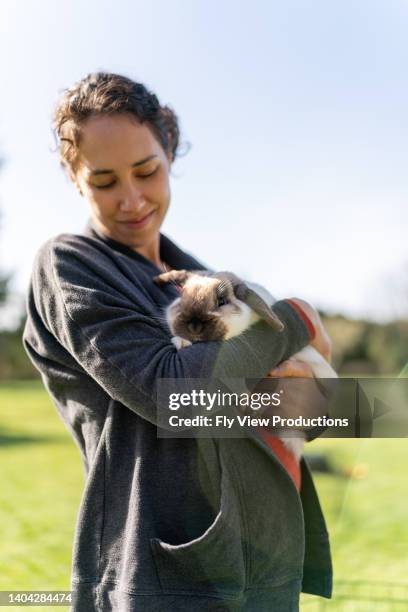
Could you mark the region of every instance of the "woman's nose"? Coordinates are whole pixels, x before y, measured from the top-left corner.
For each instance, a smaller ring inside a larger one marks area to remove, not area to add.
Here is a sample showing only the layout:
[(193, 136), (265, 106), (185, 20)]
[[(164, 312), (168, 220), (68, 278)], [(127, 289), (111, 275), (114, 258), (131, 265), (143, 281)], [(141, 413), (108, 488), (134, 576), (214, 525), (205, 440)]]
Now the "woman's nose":
[(142, 192), (138, 187), (132, 185), (124, 189), (120, 199), (120, 209), (126, 211), (133, 210), (137, 210), (143, 207), (145, 203), (145, 199)]

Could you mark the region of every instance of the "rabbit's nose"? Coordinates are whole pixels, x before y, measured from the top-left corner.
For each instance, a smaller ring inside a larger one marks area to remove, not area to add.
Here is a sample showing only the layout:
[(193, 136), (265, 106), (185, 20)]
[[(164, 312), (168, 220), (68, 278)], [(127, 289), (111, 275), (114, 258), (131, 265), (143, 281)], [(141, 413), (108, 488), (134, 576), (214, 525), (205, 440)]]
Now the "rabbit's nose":
[(197, 334), (201, 333), (203, 330), (204, 326), (204, 322), (201, 320), (197, 318), (192, 318), (189, 322), (187, 326), (190, 332)]

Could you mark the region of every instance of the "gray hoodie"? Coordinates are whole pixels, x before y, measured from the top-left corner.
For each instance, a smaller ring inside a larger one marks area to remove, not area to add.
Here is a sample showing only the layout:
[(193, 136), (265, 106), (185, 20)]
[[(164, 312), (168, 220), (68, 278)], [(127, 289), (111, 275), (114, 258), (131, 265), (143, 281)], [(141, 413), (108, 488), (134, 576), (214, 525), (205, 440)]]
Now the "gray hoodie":
[[(35, 259), (27, 302), (28, 316), (23, 338), (24, 345), (53, 400), (57, 410), (78, 445), (84, 465), (86, 481), (76, 526), (72, 565), (72, 590), (76, 591), (73, 612), (111, 611), (226, 611), (281, 612), (298, 610), (300, 590), (330, 598), (332, 585), (331, 561), (327, 530), (308, 467), (303, 459), (301, 495), (271, 449), (253, 432), (240, 439), (157, 438), (156, 381), (161, 378), (261, 378), (273, 367), (309, 343), (309, 335), (303, 322), (287, 302), (280, 301), (273, 308), (286, 326), (280, 334), (261, 321), (247, 330), (244, 341), (198, 343), (177, 352), (162, 320), (164, 308), (178, 295), (174, 286), (156, 287), (151, 278), (161, 271), (151, 262), (128, 247), (101, 234), (90, 222), (82, 235), (62, 234), (44, 243)], [(173, 268), (204, 269), (203, 265), (160, 234), (160, 257)]]

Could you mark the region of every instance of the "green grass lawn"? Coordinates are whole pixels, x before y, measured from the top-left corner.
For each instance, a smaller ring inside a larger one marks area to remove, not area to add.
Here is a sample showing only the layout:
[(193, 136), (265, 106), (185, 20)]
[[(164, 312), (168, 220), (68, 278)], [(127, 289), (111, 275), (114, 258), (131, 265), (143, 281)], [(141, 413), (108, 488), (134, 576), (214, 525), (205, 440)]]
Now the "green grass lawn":
[[(25, 383), (9, 383), (0, 385), (0, 465), (1, 469), (0, 510), (0, 590), (69, 590), (71, 549), (76, 517), (84, 481), (83, 469), (78, 451), (40, 382)], [(41, 609), (60, 610), (67, 608), (53, 606)], [(12, 607), (15, 611), (21, 607)]]
[[(1, 472), (0, 507), (0, 590), (69, 590), (69, 583), (72, 540), (84, 479), (79, 453), (40, 382), (10, 383), (0, 385), (0, 462)], [(315, 478), (331, 536), (335, 580), (371, 580), (378, 584), (387, 581), (408, 583), (408, 476), (408, 439), (370, 440), (334, 440), (324, 439), (308, 444), (308, 450), (324, 450), (336, 466), (352, 470), (357, 465), (360, 478), (339, 477), (317, 474)], [(314, 610), (305, 597), (301, 609)], [(339, 609), (330, 604), (325, 609)]]
[[(355, 472), (355, 477), (344, 478), (316, 474), (314, 478), (329, 529), (333, 557), (335, 602), (311, 603), (316, 599), (302, 596), (304, 612), (335, 610), (355, 612), (387, 610), (408, 611), (408, 439), (366, 439), (362, 440), (346, 439), (321, 439), (308, 445), (309, 449), (324, 451), (339, 468), (346, 467)], [(340, 599), (336, 604), (336, 594), (340, 595), (343, 581), (352, 581), (357, 584), (344, 587), (350, 594), (359, 592), (363, 595), (370, 594), (374, 598), (400, 598), (403, 593), (406, 602), (394, 605), (385, 602), (373, 603), (347, 604)], [(401, 583), (401, 587), (391, 586), (386, 583)], [(366, 586), (359, 584), (368, 581)]]

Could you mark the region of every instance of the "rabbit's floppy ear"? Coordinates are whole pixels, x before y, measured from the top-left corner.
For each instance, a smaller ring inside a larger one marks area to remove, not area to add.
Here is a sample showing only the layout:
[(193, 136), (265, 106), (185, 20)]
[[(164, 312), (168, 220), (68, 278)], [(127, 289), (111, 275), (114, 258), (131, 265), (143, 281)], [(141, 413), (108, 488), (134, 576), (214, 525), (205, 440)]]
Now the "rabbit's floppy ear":
[(191, 273), (185, 270), (171, 270), (171, 271), (163, 273), (154, 277), (153, 280), (158, 285), (166, 283), (173, 282), (178, 285), (183, 286), (191, 274)]
[(188, 279), (194, 276), (208, 276), (211, 274), (206, 270), (184, 270), (172, 270), (153, 277), (153, 281), (158, 285), (166, 283), (172, 282), (180, 286), (184, 285)]
[(271, 307), (252, 289), (243, 281), (233, 284), (234, 295), (240, 300), (249, 306), (266, 322), (277, 331), (282, 331), (284, 327), (283, 323), (273, 311)]
[(235, 296), (241, 301), (247, 304), (251, 308), (264, 320), (272, 327), (278, 331), (282, 331), (284, 329), (284, 325), (271, 308), (257, 292), (250, 287), (240, 278), (233, 273), (228, 271), (221, 272), (217, 272), (212, 276), (230, 281)]

